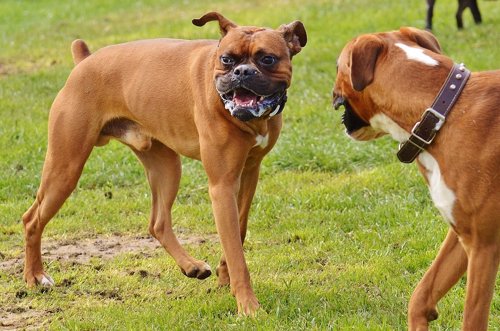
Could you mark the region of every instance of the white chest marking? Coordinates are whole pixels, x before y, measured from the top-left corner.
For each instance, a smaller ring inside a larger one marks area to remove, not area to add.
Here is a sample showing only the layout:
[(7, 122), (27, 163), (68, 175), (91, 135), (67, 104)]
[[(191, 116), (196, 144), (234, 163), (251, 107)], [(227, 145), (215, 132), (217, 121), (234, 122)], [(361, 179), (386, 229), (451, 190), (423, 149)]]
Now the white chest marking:
[(405, 52), (408, 59), (410, 60), (414, 60), (425, 64), (429, 66), (436, 66), (440, 63), (439, 62), (428, 55), (424, 54), (423, 49), (414, 47), (411, 47), (401, 43), (396, 43), (395, 45), (400, 48)]
[(373, 116), (369, 121), (371, 126), (375, 129), (389, 134), (397, 141), (402, 142), (408, 140), (410, 134), (399, 126), (399, 125), (390, 118), (384, 114), (380, 113)]
[(455, 224), (452, 213), (453, 207), (456, 200), (456, 197), (454, 193), (445, 183), (440, 171), (439, 165), (434, 157), (430, 153), (423, 151), (418, 157), (418, 159), (426, 170), (427, 170), (426, 175), (432, 200), (446, 221), (451, 224)]
[(254, 147), (260, 146), (259, 147), (263, 149), (267, 147), (269, 139), (269, 134), (267, 134), (264, 136), (263, 136), (259, 134), (255, 137), (256, 141), (256, 145), (255, 143)]

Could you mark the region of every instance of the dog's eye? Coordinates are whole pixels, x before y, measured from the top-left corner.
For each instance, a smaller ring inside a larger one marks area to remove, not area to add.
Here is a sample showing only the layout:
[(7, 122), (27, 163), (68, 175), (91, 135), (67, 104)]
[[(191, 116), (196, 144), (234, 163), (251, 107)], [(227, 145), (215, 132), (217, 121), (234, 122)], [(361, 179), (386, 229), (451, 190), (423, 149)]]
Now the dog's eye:
[(265, 55), (267, 56), (263, 56), (260, 60), (260, 63), (266, 66), (270, 66), (276, 63), (277, 62), (277, 58), (275, 56), (269, 55)]
[(229, 66), (234, 65), (235, 61), (232, 57), (226, 55), (222, 55), (220, 58), (221, 63), (226, 66)]

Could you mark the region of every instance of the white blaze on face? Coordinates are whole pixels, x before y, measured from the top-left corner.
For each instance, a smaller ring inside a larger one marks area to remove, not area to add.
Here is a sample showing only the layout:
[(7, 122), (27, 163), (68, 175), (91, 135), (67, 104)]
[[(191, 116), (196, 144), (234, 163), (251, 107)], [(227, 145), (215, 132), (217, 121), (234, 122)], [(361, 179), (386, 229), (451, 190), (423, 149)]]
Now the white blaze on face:
[(410, 60), (414, 60), (420, 62), (429, 66), (436, 66), (440, 63), (438, 61), (434, 59), (430, 56), (424, 53), (423, 49), (415, 47), (411, 47), (407, 45), (400, 43), (398, 43), (394, 44), (405, 52), (408, 59)]
[(376, 130), (384, 132), (390, 134), (396, 141), (403, 142), (409, 139), (410, 134), (402, 128), (395, 122), (385, 114), (380, 113), (373, 116), (369, 121), (372, 128)]
[(418, 157), (418, 159), (422, 165), (426, 170), (426, 175), (430, 192), (433, 202), (447, 222), (454, 225), (455, 223), (452, 213), (453, 207), (456, 200), (456, 196), (452, 190), (447, 186), (440, 171), (439, 165), (434, 157), (430, 153), (423, 151)]

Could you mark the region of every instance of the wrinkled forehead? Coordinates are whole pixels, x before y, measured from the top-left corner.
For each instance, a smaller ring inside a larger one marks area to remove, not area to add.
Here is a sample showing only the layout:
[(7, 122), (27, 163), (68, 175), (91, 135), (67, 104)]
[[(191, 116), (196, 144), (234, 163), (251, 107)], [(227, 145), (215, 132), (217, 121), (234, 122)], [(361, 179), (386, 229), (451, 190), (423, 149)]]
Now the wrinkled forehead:
[(238, 27), (229, 31), (220, 42), (220, 47), (223, 52), (237, 54), (255, 54), (260, 52), (280, 56), (288, 55), (288, 49), (282, 33), (272, 29), (257, 27)]
[[(369, 34), (373, 36), (379, 37), (379, 40), (384, 43), (384, 47), (390, 48), (394, 45), (398, 51), (404, 51), (401, 53), (408, 53), (409, 48), (419, 47), (414, 41), (407, 36), (403, 34), (398, 31), (392, 31), (388, 32), (384, 32)], [(350, 59), (352, 51), (358, 41), (369, 36), (369, 35), (361, 35), (351, 40), (346, 44), (341, 53), (337, 59), (337, 65), (340, 71), (340, 66), (345, 66), (350, 67)], [(403, 46), (409, 46), (406, 48)]]

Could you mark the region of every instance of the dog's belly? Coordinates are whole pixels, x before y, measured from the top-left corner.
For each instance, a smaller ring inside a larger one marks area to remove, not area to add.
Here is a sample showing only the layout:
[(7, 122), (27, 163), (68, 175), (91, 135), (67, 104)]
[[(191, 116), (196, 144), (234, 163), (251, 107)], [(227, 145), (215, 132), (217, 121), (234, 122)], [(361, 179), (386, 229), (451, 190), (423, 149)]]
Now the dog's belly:
[(175, 139), (172, 139), (172, 135), (164, 138), (160, 137), (156, 139), (179, 154), (193, 159), (199, 160), (201, 159), (200, 152), (200, 147), (197, 133), (196, 135), (188, 135), (184, 136), (179, 134)]
[(108, 121), (101, 131), (100, 136), (96, 144), (98, 146), (102, 146), (108, 143), (111, 138), (116, 139), (127, 145), (139, 151), (146, 151), (151, 148), (153, 140), (157, 140), (181, 155), (195, 159), (200, 159), (199, 143), (197, 134), (186, 134), (187, 131), (183, 131), (178, 128), (175, 130), (168, 130), (164, 128), (160, 131), (158, 135), (154, 135), (148, 128), (129, 119), (125, 118), (118, 118)]

